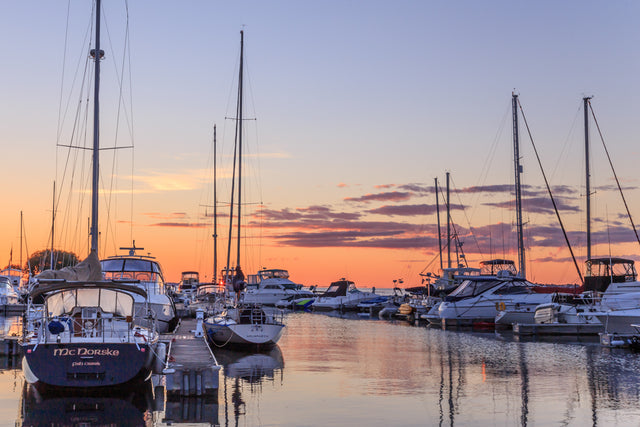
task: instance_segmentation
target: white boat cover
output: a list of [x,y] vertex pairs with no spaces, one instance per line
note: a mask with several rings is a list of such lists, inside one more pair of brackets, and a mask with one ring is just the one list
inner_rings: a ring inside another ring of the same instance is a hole
[[99,281],[103,280],[101,266],[99,259],[96,252],[91,251],[87,258],[76,265],[71,267],[65,267],[59,270],[46,270],[34,277],[37,279],[63,279],[69,281]]

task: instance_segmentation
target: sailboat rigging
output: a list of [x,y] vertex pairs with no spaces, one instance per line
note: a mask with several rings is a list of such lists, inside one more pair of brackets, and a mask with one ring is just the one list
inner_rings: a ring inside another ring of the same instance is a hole
[[[30,288],[28,313],[20,342],[24,356],[22,365],[25,378],[29,383],[58,387],[90,388],[123,385],[150,377],[156,347],[159,337],[152,318],[147,326],[143,326],[134,305],[136,295],[146,301],[148,292],[136,286],[103,279],[98,256],[98,205],[99,183],[99,108],[100,62],[105,56],[100,47],[101,0],[95,0],[95,48],[89,51],[95,65],[93,133],[91,243],[89,255],[83,262],[66,271],[46,271],[37,277],[37,282]],[[34,304],[37,299],[43,299],[44,308]]]
[[[283,332],[284,326],[281,315],[278,319],[275,313],[267,313],[262,306],[253,304],[249,305],[239,303],[240,295],[246,284],[240,265],[241,239],[242,192],[243,100],[244,32],[241,30],[240,57],[238,84],[238,96],[236,110],[235,144],[234,149],[233,176],[231,190],[229,233],[224,281],[227,291],[233,290],[235,297],[235,303],[232,307],[221,310],[205,320],[208,338],[218,346],[224,346],[228,344],[250,346],[271,346],[276,344]],[[236,242],[237,246],[235,274],[231,278],[231,255],[234,209],[236,203],[238,220]],[[233,198],[237,191],[237,201]],[[237,176],[237,190],[235,186],[236,182]]]

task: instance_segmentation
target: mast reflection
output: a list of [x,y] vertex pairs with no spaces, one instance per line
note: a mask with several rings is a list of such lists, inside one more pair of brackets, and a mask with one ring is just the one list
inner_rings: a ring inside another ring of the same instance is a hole
[[[243,395],[243,385],[249,385],[250,394],[254,397],[261,393],[263,383],[268,380],[274,383],[279,373],[280,382],[283,381],[284,362],[281,350],[277,345],[264,352],[256,352],[239,351],[219,348],[214,351],[219,364],[223,366],[224,378],[224,410],[225,426],[228,427],[231,418],[234,426],[238,426],[242,417],[246,415],[246,401]],[[232,418],[228,415],[231,408],[233,412]]]

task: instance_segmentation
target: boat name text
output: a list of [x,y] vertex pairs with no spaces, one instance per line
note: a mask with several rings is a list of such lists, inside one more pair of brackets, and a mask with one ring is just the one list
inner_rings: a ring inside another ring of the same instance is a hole
[[54,349],[53,357],[62,356],[112,356],[114,357],[119,356],[119,350],[115,349],[94,349],[81,347],[76,349],[60,348]]

